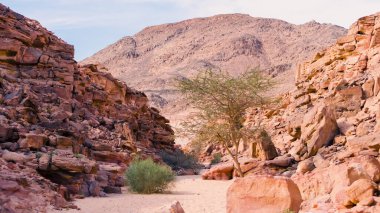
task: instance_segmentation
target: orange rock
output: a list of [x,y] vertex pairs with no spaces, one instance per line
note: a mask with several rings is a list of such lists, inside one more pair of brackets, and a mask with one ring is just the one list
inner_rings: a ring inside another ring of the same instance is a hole
[[234,167],[232,163],[223,163],[225,164],[220,164],[213,167],[208,171],[203,174],[202,173],[202,178],[206,180],[228,180],[232,178]]
[[352,204],[370,205],[374,202],[373,197],[376,187],[377,189],[376,184],[374,184],[371,180],[367,179],[359,179],[350,185],[346,190],[346,192],[347,196]]
[[242,178],[238,178],[232,183],[227,192],[227,213],[234,213],[238,212],[251,213],[255,212],[276,213],[291,210],[297,212],[299,211],[302,200],[300,192],[296,184],[291,179],[283,177],[263,176],[252,176],[254,175]]
[[307,156],[312,156],[317,153],[318,149],[329,144],[333,139],[338,132],[338,128],[334,112],[332,108],[322,104],[323,105],[314,106],[314,108],[305,115],[303,125],[302,123],[301,132],[302,130],[301,140],[307,143]]
[[42,135],[30,133],[25,135],[25,139],[23,139],[20,143],[20,147],[30,148],[33,149],[38,150],[45,144],[48,139],[46,136],[47,135]]

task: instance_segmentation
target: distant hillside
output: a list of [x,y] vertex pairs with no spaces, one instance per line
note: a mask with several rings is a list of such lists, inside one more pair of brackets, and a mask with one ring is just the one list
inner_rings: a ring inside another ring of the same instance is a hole
[[334,43],[338,37],[343,36],[347,31],[343,27],[327,24],[321,24],[313,21],[302,25],[294,25],[281,20],[260,18],[239,14],[232,14],[228,15],[219,15],[207,18],[200,18],[188,20],[177,23],[148,27],[133,36],[128,36],[109,46],[83,61],[82,63],[100,63],[106,66],[115,77],[125,81],[130,85],[147,93],[154,105],[160,109],[175,123],[186,113],[185,107],[178,94],[172,90],[171,81],[176,76],[188,77],[200,70],[211,69],[221,69],[236,73],[243,71],[249,68],[259,67],[273,76],[277,76],[281,84],[276,91],[288,91],[294,84],[294,71],[298,63],[309,58],[316,52]]

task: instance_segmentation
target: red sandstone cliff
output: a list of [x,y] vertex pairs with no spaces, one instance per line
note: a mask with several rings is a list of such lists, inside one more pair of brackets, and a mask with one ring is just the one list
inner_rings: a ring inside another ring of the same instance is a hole
[[168,120],[159,114],[156,109],[149,107],[147,98],[144,93],[134,90],[114,78],[95,65],[86,65],[79,67],[73,58],[74,47],[66,43],[41,26],[38,22],[25,17],[0,4],[0,178],[0,212],[34,212],[44,212],[47,205],[51,204],[60,207],[69,205],[64,201],[79,196],[101,196],[105,193],[120,192],[120,187],[124,185],[123,172],[134,155],[148,156],[159,159],[156,153],[160,150],[174,150],[174,136]]

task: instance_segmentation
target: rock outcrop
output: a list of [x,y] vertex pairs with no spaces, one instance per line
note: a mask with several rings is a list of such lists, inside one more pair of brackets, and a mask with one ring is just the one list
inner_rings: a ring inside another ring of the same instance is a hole
[[162,109],[163,114],[169,118],[173,125],[183,121],[191,110],[185,103],[180,94],[173,87],[172,80],[177,77],[192,77],[199,71],[203,71],[207,69],[220,69],[234,73],[240,73],[250,68],[260,67],[265,73],[275,76],[280,85],[273,93],[278,94],[292,89],[294,85],[293,72],[297,69],[297,64],[311,57],[315,52],[331,45],[340,37],[346,33],[345,29],[334,25],[311,22],[300,25],[295,25],[279,20],[253,17],[241,14],[227,14],[204,18],[199,18],[187,20],[181,22],[148,27],[135,35],[124,37],[80,63],[100,63],[105,65],[114,76],[126,82],[130,85],[147,93],[155,107]]
[[247,126],[255,126],[259,123],[266,129],[282,158],[291,156],[294,162],[289,164],[286,170],[277,170],[276,175],[291,177],[298,186],[304,201],[301,206],[301,211],[306,212],[377,212],[380,208],[378,193],[379,182],[378,178],[380,140],[379,136],[380,100],[379,86],[380,66],[380,13],[361,18],[351,26],[347,35],[339,39],[335,45],[323,51],[317,53],[312,60],[300,65],[296,75],[296,89],[284,95],[280,104],[272,109],[268,110],[260,109],[252,109],[248,115]]
[[88,65],[78,66],[74,59],[74,48],[58,38],[35,21],[14,12],[0,4],[0,164],[1,168],[0,179],[0,212],[12,212],[16,209],[20,212],[44,212],[47,205],[51,204],[60,207],[70,206],[66,201],[76,197],[91,196],[103,196],[107,192],[120,192],[120,187],[124,185],[123,174],[128,164],[135,155],[161,160],[157,153],[161,150],[174,151],[174,136],[168,120],[159,114],[158,110],[148,106],[148,99],[144,93],[132,89],[114,78],[97,65]]

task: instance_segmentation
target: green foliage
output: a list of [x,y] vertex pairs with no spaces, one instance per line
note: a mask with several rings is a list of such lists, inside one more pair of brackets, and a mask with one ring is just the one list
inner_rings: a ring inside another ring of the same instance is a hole
[[132,191],[139,193],[149,194],[152,193],[162,192],[168,189],[175,176],[171,169],[167,166],[165,166],[154,163],[152,159],[148,159],[144,160],[137,159],[132,162],[129,167],[125,174],[127,183]]
[[222,154],[220,153],[217,153],[213,154],[213,159],[211,161],[212,164],[216,164],[220,162],[222,157]]
[[175,151],[170,153],[162,150],[159,154],[163,161],[168,165],[174,170],[185,169],[192,169],[196,170],[200,169],[200,165],[198,162],[196,157],[190,154],[184,153],[183,152],[179,150],[175,150]]
[[42,157],[42,153],[40,152],[36,152],[35,155],[37,159],[41,158]]
[[261,94],[271,88],[272,84],[270,80],[264,77],[256,70],[250,70],[238,76],[233,76],[227,73],[208,71],[202,72],[193,79],[182,79],[178,80],[178,87],[182,93],[186,95],[187,98],[195,108],[199,109],[206,118],[221,118],[230,119],[228,118],[238,119],[243,113],[244,115],[246,109],[250,107],[264,104],[265,100]]
[[284,213],[296,213],[292,210],[288,209],[284,211],[282,212]]
[[261,75],[258,70],[250,70],[237,76],[230,75],[229,73],[208,71],[202,72],[192,79],[178,79],[177,87],[186,97],[189,102],[197,111],[190,120],[183,124],[182,132],[187,132],[188,136],[195,137],[197,141],[202,141],[206,143],[217,143],[224,146],[232,157],[240,173],[240,166],[236,157],[230,149],[233,146],[236,150],[241,140],[253,132],[243,127],[243,123],[245,119],[244,115],[248,108],[262,106],[269,101],[262,95],[274,85],[269,79]]
[[77,153],[76,153],[75,152],[74,157],[79,159],[84,157],[82,156],[84,155]]

